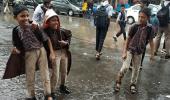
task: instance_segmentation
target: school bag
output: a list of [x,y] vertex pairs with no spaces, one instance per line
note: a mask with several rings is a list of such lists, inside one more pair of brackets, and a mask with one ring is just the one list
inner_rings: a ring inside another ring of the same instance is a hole
[[96,14],[95,15],[95,25],[98,27],[106,27],[109,23],[108,14],[106,10],[106,8],[110,5],[105,5],[107,6],[100,6],[97,10]]
[[169,20],[169,7],[170,3],[168,4],[166,5],[168,6],[163,5],[161,9],[157,12],[157,17],[159,21],[160,25],[158,26],[163,27],[164,27],[168,26]]

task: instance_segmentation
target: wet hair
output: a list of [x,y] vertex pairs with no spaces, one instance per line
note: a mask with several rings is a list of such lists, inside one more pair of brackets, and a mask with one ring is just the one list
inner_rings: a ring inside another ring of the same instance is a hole
[[151,15],[151,9],[150,9],[146,7],[145,7],[139,11],[139,13],[143,13],[148,17],[152,16]]
[[15,5],[13,8],[13,14],[15,17],[20,13],[22,13],[20,12],[27,10],[25,11],[29,11],[27,7],[23,5],[19,4],[21,5]]
[[123,4],[121,4],[121,7],[125,7],[125,5]]

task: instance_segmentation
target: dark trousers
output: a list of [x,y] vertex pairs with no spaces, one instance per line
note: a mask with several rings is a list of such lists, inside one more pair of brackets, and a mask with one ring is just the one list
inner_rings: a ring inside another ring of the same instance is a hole
[[165,49],[165,41],[164,39],[163,49]]
[[126,24],[125,22],[119,22],[120,30],[116,35],[116,37],[118,37],[123,33],[124,40],[126,40],[126,34],[125,30]]
[[145,56],[146,48],[146,46],[144,49],[143,55],[142,53],[141,65],[142,67],[144,58]]
[[107,33],[108,27],[96,27],[96,50],[97,52],[101,52],[105,38]]

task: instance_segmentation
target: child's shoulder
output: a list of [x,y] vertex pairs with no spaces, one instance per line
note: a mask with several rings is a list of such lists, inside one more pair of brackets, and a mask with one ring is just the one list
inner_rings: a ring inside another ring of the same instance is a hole
[[141,25],[139,23],[135,23],[130,26],[132,30],[133,29],[137,28]]
[[66,29],[64,28],[60,28],[60,31],[67,34],[71,34],[71,30]]
[[19,25],[18,25],[13,28],[13,32],[18,32],[19,28]]

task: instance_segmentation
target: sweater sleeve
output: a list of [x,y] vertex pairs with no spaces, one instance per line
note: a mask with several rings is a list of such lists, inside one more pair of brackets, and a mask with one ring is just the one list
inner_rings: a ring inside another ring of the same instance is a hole
[[17,25],[14,29],[13,27],[12,34],[12,42],[13,46],[20,50],[24,50],[22,44],[22,43],[18,35],[18,31],[17,27],[18,27]]

